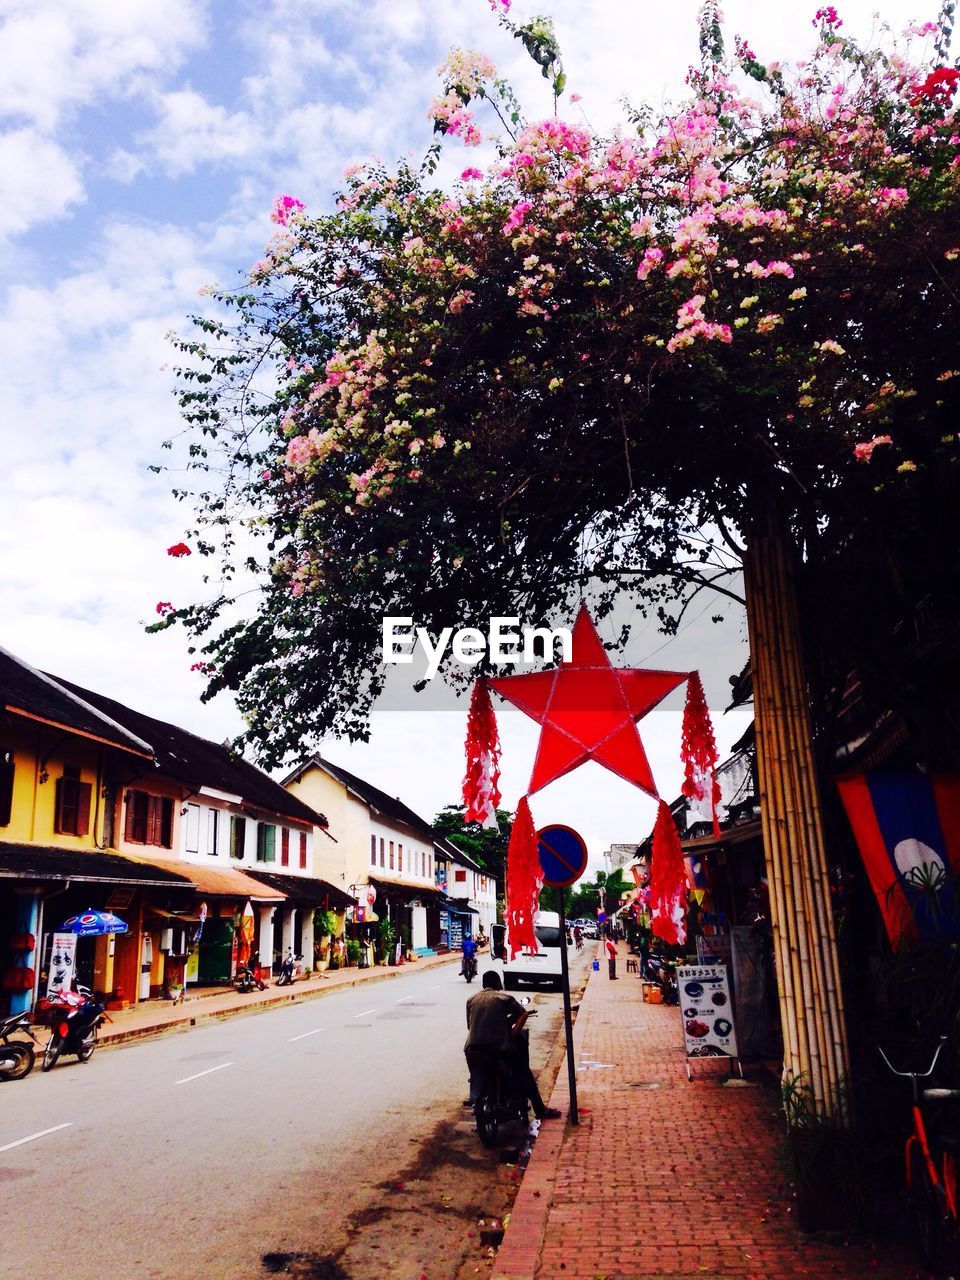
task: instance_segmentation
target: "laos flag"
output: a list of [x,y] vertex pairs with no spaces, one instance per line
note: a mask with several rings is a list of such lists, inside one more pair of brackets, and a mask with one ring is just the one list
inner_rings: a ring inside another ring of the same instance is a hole
[[838,778],[838,787],[886,927],[891,945],[895,948],[912,941],[935,942],[960,938],[960,774],[868,774]]

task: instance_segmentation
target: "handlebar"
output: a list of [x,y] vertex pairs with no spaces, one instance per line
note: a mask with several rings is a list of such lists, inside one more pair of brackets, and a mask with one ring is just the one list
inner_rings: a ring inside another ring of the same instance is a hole
[[929,1069],[925,1072],[909,1072],[899,1071],[895,1069],[881,1046],[878,1046],[878,1050],[889,1070],[898,1077],[914,1080],[931,1076],[936,1067],[939,1056],[948,1039],[944,1034],[940,1039],[931,1061]]

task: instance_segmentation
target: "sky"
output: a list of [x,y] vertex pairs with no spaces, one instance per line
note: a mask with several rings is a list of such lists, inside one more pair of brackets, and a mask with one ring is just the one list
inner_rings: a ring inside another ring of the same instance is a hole
[[[205,285],[238,283],[273,232],[268,213],[277,193],[295,194],[313,211],[328,209],[347,164],[370,157],[421,157],[432,139],[426,112],[440,62],[451,46],[483,49],[513,84],[532,119],[551,110],[547,87],[516,42],[495,25],[487,0],[69,0],[0,0],[0,443],[5,477],[0,505],[0,644],[36,665],[211,738],[231,737],[243,727],[228,696],[201,705],[202,676],[191,672],[184,633],[144,634],[159,602],[199,598],[199,565],[164,554],[181,537],[189,516],[170,495],[178,477],[151,472],[181,428],[173,393],[171,331],[184,332]],[[681,96],[684,71],[697,56],[696,0],[514,0],[512,15],[519,23],[546,9],[554,16],[575,109],[602,130],[622,116],[621,98],[658,103]],[[325,743],[326,754],[429,816],[459,796],[465,715],[454,711],[377,712],[369,744]],[[729,679],[746,660],[745,622],[737,605],[705,600],[679,637],[668,643],[643,619],[628,660],[676,670],[701,668],[722,752],[727,752],[749,723],[749,711],[729,712]],[[592,763],[533,798],[535,821],[562,821],[584,832],[595,867],[608,843],[639,841],[654,824],[655,803]],[[727,32],[745,35],[760,60],[796,57],[812,37],[813,2],[726,0]],[[680,694],[640,724],[660,792],[669,800],[679,793]],[[536,726],[514,712],[502,714],[505,801],[511,808],[525,789],[536,746]],[[883,0],[880,13],[894,29],[936,17],[937,0]],[[847,30],[867,38],[879,25],[876,0],[838,3]],[[465,156],[455,147],[449,166],[461,168]]]

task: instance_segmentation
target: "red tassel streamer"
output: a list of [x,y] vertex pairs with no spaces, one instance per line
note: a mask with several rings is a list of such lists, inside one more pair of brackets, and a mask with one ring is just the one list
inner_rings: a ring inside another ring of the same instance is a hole
[[699,674],[693,671],[688,679],[686,700],[683,719],[681,755],[686,771],[681,793],[701,806],[705,816],[712,820],[714,835],[720,834],[716,808],[722,794],[716,777],[718,755],[711,720]]
[[668,806],[661,800],[652,836],[652,850],[650,876],[650,903],[652,919],[651,931],[669,944],[681,944],[686,941],[685,910],[686,878],[683,855],[677,830]]
[[471,699],[465,747],[466,767],[462,790],[466,821],[474,821],[494,828],[497,824],[496,811],[501,799],[499,788],[500,769],[499,764],[501,751],[496,720],[486,680],[481,679],[475,683]]
[[538,949],[534,926],[534,919],[538,906],[543,874],[539,858],[537,837],[527,799],[523,796],[517,807],[507,852],[506,883],[506,919],[511,961],[523,948]]

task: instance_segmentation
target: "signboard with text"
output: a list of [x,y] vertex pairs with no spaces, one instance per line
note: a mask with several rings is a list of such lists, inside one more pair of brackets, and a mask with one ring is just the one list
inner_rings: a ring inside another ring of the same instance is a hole
[[725,965],[678,966],[677,975],[685,1053],[689,1063],[690,1059],[717,1058],[739,1059],[727,970]]
[[49,974],[46,993],[48,997],[59,992],[71,990],[75,971],[75,958],[77,935],[71,932],[53,934],[50,958]]
[[732,942],[730,934],[721,934],[709,937],[701,936],[696,937],[697,958],[700,965],[723,964],[730,964],[732,952]]

